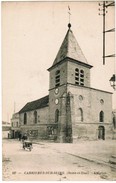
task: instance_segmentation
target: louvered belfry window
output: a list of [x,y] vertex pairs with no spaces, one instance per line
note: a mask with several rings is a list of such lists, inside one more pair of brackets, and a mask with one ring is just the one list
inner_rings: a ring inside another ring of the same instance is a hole
[[60,70],[57,70],[55,74],[55,85],[57,88],[60,84]]
[[81,69],[80,71],[77,67],[75,70],[75,83],[76,85],[80,85],[84,86],[84,71]]

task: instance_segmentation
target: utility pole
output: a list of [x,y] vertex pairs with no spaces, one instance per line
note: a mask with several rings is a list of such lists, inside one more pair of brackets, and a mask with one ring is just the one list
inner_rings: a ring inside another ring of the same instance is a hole
[[103,65],[105,65],[105,58],[108,57],[115,57],[115,54],[108,55],[107,56],[105,52],[106,50],[106,39],[105,34],[109,32],[114,32],[115,30],[115,28],[109,29],[111,30],[106,30],[105,24],[106,22],[106,13],[108,13],[108,11],[106,9],[111,6],[114,6],[115,4],[115,3],[113,0],[112,2],[110,1],[111,2],[105,1],[101,2],[103,3],[99,3],[100,8],[99,9],[100,13],[98,14],[103,16]]
[[105,0],[103,3],[103,65],[105,65]]
[[[107,12],[106,9],[111,6],[115,6],[115,1],[108,1],[110,2],[106,1],[101,2],[103,3],[99,3],[99,6],[101,6],[99,9],[99,11],[103,12],[101,13],[103,14],[99,13],[99,15],[103,15],[103,65],[105,65],[105,60],[106,58],[115,57],[115,54],[106,55],[105,51],[106,47],[106,42],[105,38],[106,40],[105,33],[107,33],[114,32],[115,30],[115,28],[114,28],[107,30],[106,31],[105,23],[106,19],[105,18]],[[115,66],[115,62],[114,64],[114,73],[112,77],[111,77],[109,81],[110,81],[111,88],[112,86],[115,91],[116,89],[116,81]]]

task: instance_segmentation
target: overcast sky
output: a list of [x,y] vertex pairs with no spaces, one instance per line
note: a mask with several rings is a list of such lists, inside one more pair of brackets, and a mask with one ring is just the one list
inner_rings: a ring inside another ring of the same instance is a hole
[[[68,5],[70,6],[71,12],[71,18],[72,30],[89,64],[94,66],[91,70],[91,87],[108,91],[113,92],[113,108],[116,108],[116,92],[110,87],[109,80],[114,72],[114,58],[110,58],[106,59],[106,65],[103,67],[102,60],[102,21],[103,17],[98,15],[99,11],[98,10],[98,2],[3,2],[2,5],[2,77],[3,99],[3,120],[7,121],[10,120],[14,110],[14,102],[16,103],[15,112],[18,112],[26,103],[40,98],[48,94],[49,84],[49,74],[47,70],[53,63],[54,60],[59,49],[68,29],[67,25],[68,23]],[[114,33],[107,33],[106,38],[106,54],[114,54]],[[114,28],[114,7],[109,7],[108,12],[106,16],[106,29]]]

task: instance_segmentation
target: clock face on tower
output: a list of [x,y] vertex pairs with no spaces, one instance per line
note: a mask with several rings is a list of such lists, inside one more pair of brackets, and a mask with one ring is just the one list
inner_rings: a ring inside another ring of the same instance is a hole
[[60,102],[59,101],[58,99],[55,99],[55,103],[56,105]]
[[55,90],[55,94],[58,94],[59,93],[59,89],[57,87]]

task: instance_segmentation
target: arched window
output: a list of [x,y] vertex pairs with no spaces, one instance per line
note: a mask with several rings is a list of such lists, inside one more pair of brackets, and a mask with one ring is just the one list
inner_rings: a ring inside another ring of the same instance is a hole
[[60,110],[56,109],[55,114],[55,122],[56,124],[59,120],[59,111]]
[[83,111],[80,107],[77,111],[77,120],[82,122],[83,120]]
[[18,127],[18,122],[16,122],[16,127]]
[[99,115],[99,120],[100,122],[104,122],[104,112],[102,110]]
[[27,123],[27,115],[28,114],[24,113],[24,125],[28,124]]
[[98,129],[98,139],[102,139],[105,140],[105,127],[103,126],[99,126]]
[[55,85],[57,88],[60,84],[60,70],[57,70],[55,74]]
[[34,111],[34,123],[37,123],[37,111]]

